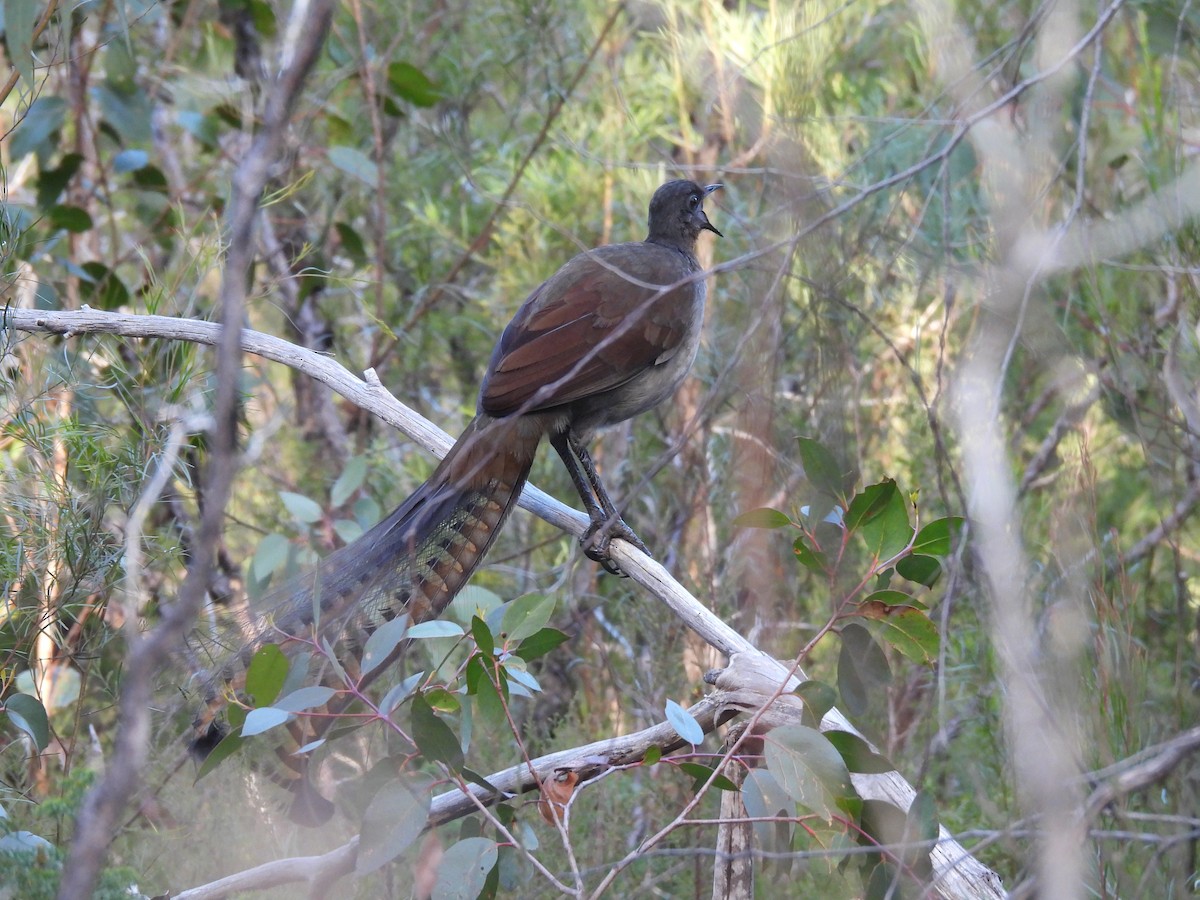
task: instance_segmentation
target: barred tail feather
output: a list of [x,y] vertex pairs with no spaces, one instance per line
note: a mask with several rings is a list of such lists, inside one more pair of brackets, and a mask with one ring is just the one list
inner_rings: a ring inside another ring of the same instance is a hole
[[[481,563],[517,500],[529,474],[541,433],[523,434],[512,423],[481,416],[472,422],[427,482],[384,519],[353,542],[327,557],[313,573],[278,588],[262,602],[266,611],[254,621],[249,638],[241,635],[241,645],[217,670],[207,686],[205,704],[194,720],[193,753],[201,759],[211,751],[222,732],[218,719],[230,692],[241,689],[248,664],[258,648],[265,644],[309,640],[314,632],[337,648],[352,649],[384,623],[406,613],[414,623],[438,617]],[[280,772],[281,778],[294,780],[293,792],[305,820],[313,820],[312,788],[303,770]],[[333,808],[317,804],[323,812]]]

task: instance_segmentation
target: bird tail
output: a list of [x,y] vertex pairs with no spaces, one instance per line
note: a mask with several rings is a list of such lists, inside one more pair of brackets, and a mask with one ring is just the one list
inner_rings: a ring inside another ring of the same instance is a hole
[[[287,652],[313,648],[313,638],[332,647],[344,669],[354,673],[356,653],[369,635],[386,622],[406,613],[413,624],[440,616],[480,564],[515,504],[527,479],[542,434],[520,420],[498,420],[480,415],[471,423],[429,479],[387,517],[350,544],[330,555],[309,575],[280,587],[263,600],[265,611],[237,634],[237,645],[215,669],[205,688],[205,704],[193,722],[192,754],[203,759],[225,734],[218,719],[230,696],[243,688],[248,665],[260,646],[274,642]],[[314,791],[296,757],[276,749],[284,766],[273,780],[286,782],[294,794],[293,817],[317,825],[332,813],[332,806]],[[291,728],[298,746],[318,736],[310,729]],[[307,716],[289,726],[307,725],[331,721],[321,716]]]

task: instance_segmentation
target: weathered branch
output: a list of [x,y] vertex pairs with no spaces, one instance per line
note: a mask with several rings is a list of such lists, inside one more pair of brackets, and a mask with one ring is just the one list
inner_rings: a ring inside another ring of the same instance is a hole
[[[623,541],[616,540],[610,550],[623,571],[661,601],[708,643],[731,658],[741,654],[743,659],[749,693],[735,704],[732,694],[720,698],[724,708],[757,709],[774,690],[792,678],[789,667],[766,656],[690,594],[661,565]],[[241,331],[241,349],[293,367],[321,381],[366,410],[373,413],[440,457],[445,454],[453,442],[447,434],[390,395],[370,370],[366,379],[358,378],[332,359],[256,331]],[[220,325],[192,320],[88,311],[64,312],[9,309],[0,321],[5,328],[17,331],[63,334],[107,333],[142,338],[180,339],[212,345],[219,337]],[[1002,897],[999,878],[980,864],[943,829],[933,855],[937,889],[947,897]],[[588,523],[586,516],[567,507],[530,485],[523,492],[520,505],[560,528],[581,536]],[[875,775],[854,775],[855,786],[864,798],[885,800],[907,811],[916,792],[898,772]],[[640,747],[643,754],[649,741],[663,747],[655,729],[674,730],[664,724],[648,731],[546,756],[535,768],[552,772],[562,761],[599,753],[594,748]],[[827,714],[821,726],[859,733],[836,708]],[[529,771],[524,764],[494,777],[504,784],[518,770]],[[627,749],[617,758],[635,761]]]

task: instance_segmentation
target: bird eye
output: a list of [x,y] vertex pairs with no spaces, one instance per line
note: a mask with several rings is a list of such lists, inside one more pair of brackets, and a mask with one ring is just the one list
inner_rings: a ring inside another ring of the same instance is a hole
[[689,208],[694,211],[700,204],[700,199],[698,195],[692,194],[689,199]]

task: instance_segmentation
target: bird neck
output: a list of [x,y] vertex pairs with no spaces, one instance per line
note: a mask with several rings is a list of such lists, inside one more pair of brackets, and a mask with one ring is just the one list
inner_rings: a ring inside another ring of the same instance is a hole
[[693,239],[689,240],[681,237],[658,234],[651,232],[644,242],[666,247],[678,251],[690,260],[696,260],[695,251],[696,241]]

